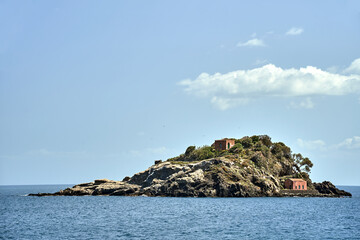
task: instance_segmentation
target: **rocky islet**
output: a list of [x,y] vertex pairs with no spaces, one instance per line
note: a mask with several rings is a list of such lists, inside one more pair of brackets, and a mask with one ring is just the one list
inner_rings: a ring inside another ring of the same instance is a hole
[[[331,183],[327,181],[320,183],[312,183],[308,173],[301,168],[306,163],[310,166],[308,159],[291,154],[291,150],[284,143],[271,143],[269,136],[260,136],[246,137],[237,140],[237,144],[230,149],[222,151],[217,151],[207,146],[197,149],[192,146],[184,154],[166,161],[158,161],[151,167],[130,177],[126,177],[121,181],[116,181],[105,179],[101,179],[88,183],[79,184],[55,193],[46,193],[28,194],[32,196],[73,196],[96,195],[123,196],[152,196],[175,197],[286,197],[290,196],[303,197],[351,197],[350,193],[338,189]],[[308,191],[284,189],[284,180],[291,177],[301,177],[307,181]]]

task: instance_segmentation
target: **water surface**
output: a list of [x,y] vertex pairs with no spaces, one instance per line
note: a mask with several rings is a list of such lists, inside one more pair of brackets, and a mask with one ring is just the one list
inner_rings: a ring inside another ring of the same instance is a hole
[[181,239],[360,239],[360,187],[350,187],[340,186],[340,188],[353,193],[353,198],[182,198],[98,196],[70,197],[59,196],[53,197],[30,197],[25,195],[29,193],[46,192],[54,192],[70,186],[58,185],[38,186],[0,186],[0,239],[172,239],[176,238]]

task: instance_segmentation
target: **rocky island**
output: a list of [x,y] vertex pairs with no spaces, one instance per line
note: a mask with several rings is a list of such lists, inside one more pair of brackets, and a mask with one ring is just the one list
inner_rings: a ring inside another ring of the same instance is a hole
[[[137,173],[131,177],[126,177],[121,181],[116,181],[104,179],[97,180],[93,182],[80,184],[54,193],[46,193],[28,194],[32,196],[72,196],[95,195],[126,196],[153,196],[176,197],[292,197],[351,197],[350,193],[337,189],[332,183],[325,181],[321,183],[313,183],[309,176],[313,163],[307,158],[299,154],[293,154],[290,148],[281,142],[272,143],[270,136],[265,135],[245,137],[239,139],[227,139],[218,140],[211,146],[205,146],[201,147],[189,146],[183,154],[165,161],[155,161],[155,164],[144,171]],[[290,184],[284,184],[287,180]]]

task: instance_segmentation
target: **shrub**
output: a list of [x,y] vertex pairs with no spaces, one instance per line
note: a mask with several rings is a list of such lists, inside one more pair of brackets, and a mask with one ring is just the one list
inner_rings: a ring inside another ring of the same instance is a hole
[[263,144],[267,147],[271,147],[272,146],[272,142],[270,137],[267,135],[264,135],[260,136],[260,139]]
[[263,155],[264,156],[268,157],[270,151],[268,147],[262,144],[262,142],[259,142],[255,144],[254,149],[256,151],[260,151]]
[[245,137],[241,139],[237,142],[239,143],[245,148],[250,148],[253,144],[252,139],[249,137]]
[[253,144],[256,144],[258,141],[259,143],[260,137],[256,135],[254,135],[250,137],[252,141]]
[[204,147],[199,148],[193,151],[190,157],[194,160],[198,160],[197,161],[206,159],[215,157],[215,153],[213,152],[212,147],[208,146],[204,146]]
[[190,146],[186,149],[185,154],[187,156],[188,156],[197,148],[194,146]]
[[236,143],[233,147],[229,149],[229,152],[232,153],[240,153],[243,149],[243,147],[241,143]]
[[285,143],[279,142],[277,143],[276,143],[272,146],[271,151],[277,158],[286,157],[284,158],[290,159],[291,157],[291,149],[284,144]]
[[184,154],[180,154],[179,156],[172,158],[168,159],[168,161],[176,162],[191,161],[198,161],[210,158],[214,158],[216,155],[213,148],[209,146],[205,146],[197,148],[194,146],[189,146],[186,150]]

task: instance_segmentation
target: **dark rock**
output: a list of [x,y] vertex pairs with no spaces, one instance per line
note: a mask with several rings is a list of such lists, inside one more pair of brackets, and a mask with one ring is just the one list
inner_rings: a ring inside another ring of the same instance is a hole
[[155,165],[163,162],[161,161],[163,160],[155,160],[154,164],[155,162]]
[[341,190],[335,187],[332,183],[328,181],[325,181],[321,183],[313,183],[314,186],[316,190],[320,193],[324,194],[328,194],[338,196],[340,197],[343,196],[351,197],[352,195],[352,194],[343,190]]
[[121,181],[125,182],[128,182],[131,178],[128,176],[124,177],[125,178]]

